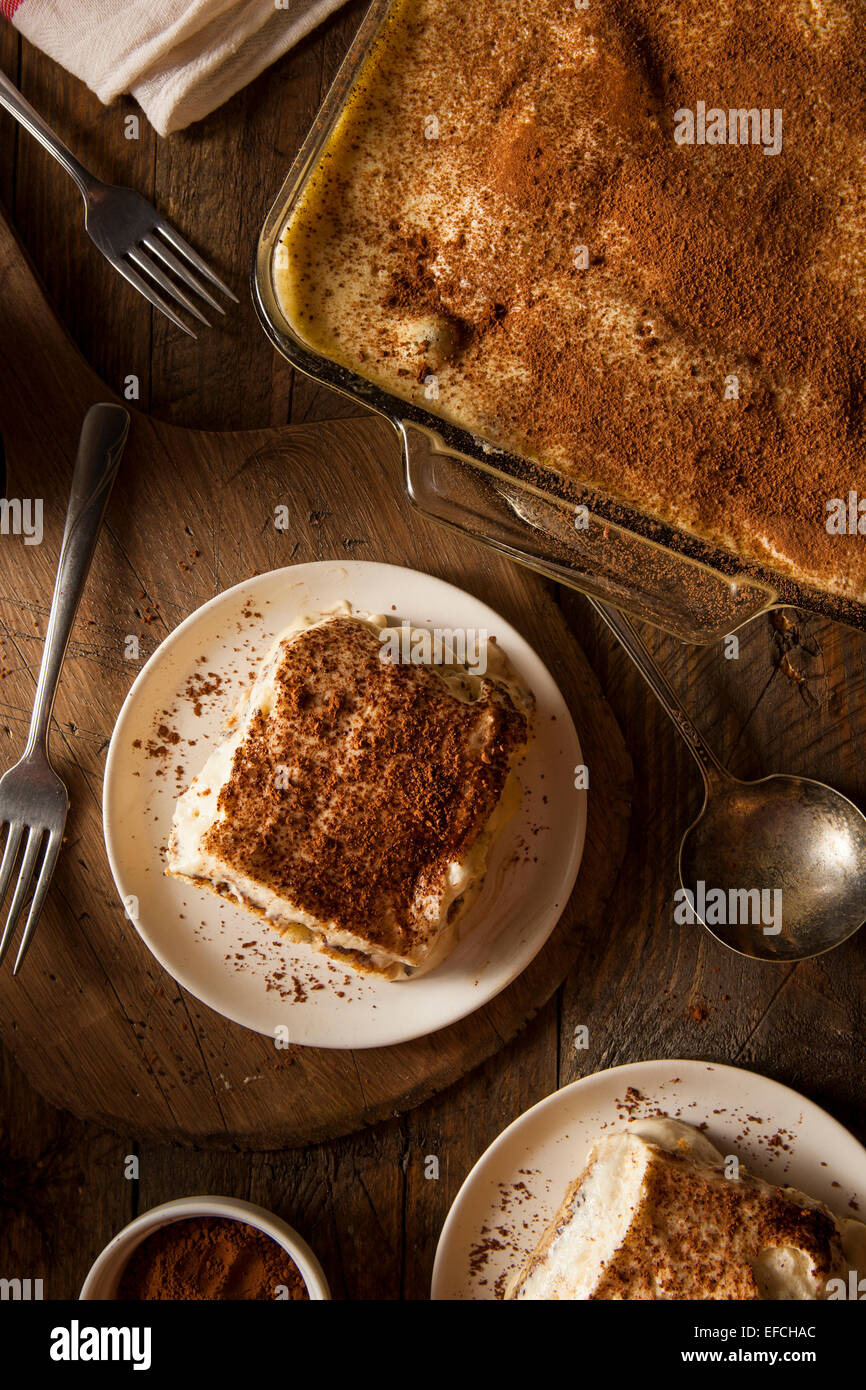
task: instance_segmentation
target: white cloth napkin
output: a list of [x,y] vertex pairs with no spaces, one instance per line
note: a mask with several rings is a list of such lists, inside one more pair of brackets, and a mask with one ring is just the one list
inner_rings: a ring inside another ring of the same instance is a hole
[[132,92],[159,135],[167,135],[209,114],[293,46],[341,4],[344,0],[133,0],[0,0],[0,10],[28,40],[83,80],[106,104],[122,93]]

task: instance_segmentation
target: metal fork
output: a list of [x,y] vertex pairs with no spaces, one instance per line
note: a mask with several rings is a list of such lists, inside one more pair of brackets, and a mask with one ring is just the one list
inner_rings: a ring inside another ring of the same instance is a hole
[[237,304],[237,297],[151,204],[133,189],[105,184],[89,173],[6,76],[0,72],[0,103],[57,159],[78,186],[85,202],[85,227],[92,241],[115,269],[155,307],[181,329],[195,339],[196,334],[171,307],[159,290],[191,313],[202,325],[211,326],[191,297],[164,272],[166,267],[187,287],[221,314],[225,310],[180,257],[184,258],[205,278]]
[[48,751],[48,735],[53,705],[65,653],[108,500],[115,479],[128,432],[129,416],[122,407],[102,403],[89,409],[81,433],[28,740],[21,760],[0,778],[0,826],[9,825],[0,871],[0,909],[3,903],[23,840],[23,853],[13,897],[0,942],[0,964],[7,953],[35,874],[36,883],[12,974],[19,970],[33,935],[59,854],[68,810],[68,790],[51,766]]

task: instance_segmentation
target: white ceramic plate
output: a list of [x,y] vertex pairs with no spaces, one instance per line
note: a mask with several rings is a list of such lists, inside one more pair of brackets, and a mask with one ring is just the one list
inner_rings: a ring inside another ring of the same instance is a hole
[[498,1297],[512,1272],[537,1242],[559,1206],[569,1184],[580,1173],[593,1143],[606,1131],[624,1128],[628,1121],[662,1113],[695,1125],[707,1124],[706,1135],[725,1154],[737,1154],[750,1171],[777,1184],[791,1185],[824,1202],[841,1217],[866,1218],[866,1150],[849,1132],[817,1105],[780,1083],[738,1068],[695,1061],[667,1060],[631,1064],[590,1075],[554,1093],[522,1115],[498,1137],[473,1168],[456,1197],[442,1231],[435,1260],[432,1290],[433,1299],[490,1300]]
[[[570,896],[582,856],[586,818],[586,793],[574,789],[574,770],[583,760],[570,712],[550,674],[526,641],[498,614],[468,594],[436,578],[387,564],[324,562],[293,567],[253,578],[203,605],[162,643],[138,676],[121,710],[107,757],[103,804],[106,847],[116,886],[143,941],[177,982],[220,1014],[254,1030],[300,1044],[341,1049],[392,1045],[439,1030],[481,1007],[515,979],[544,945]],[[355,974],[304,946],[286,942],[254,915],[164,873],[164,857],[175,801],[223,735],[224,722],[276,634],[299,614],[329,610],[343,598],[356,608],[443,629],[485,630],[496,639],[538,704],[535,736],[517,772],[525,791],[520,808],[495,844],[483,890],[467,913],[457,949],[430,975],[391,983]]]

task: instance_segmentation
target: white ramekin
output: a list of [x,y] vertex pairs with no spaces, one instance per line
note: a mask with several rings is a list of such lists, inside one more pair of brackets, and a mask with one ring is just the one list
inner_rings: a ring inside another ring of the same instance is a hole
[[265,1209],[242,1200],[222,1197],[198,1196],[173,1200],[153,1208],[139,1216],[114,1236],[91,1267],[80,1292],[80,1300],[114,1300],[121,1274],[136,1247],[157,1229],[177,1221],[200,1217],[216,1217],[236,1220],[256,1228],[271,1238],[287,1252],[298,1268],[306,1284],[311,1301],[330,1300],[330,1291],[323,1270],[311,1249],[292,1227]]

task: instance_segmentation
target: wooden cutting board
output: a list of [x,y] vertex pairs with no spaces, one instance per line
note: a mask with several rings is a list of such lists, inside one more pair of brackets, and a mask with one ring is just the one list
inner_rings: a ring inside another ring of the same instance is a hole
[[[390,426],[374,417],[235,434],[201,433],[174,428],[137,413],[66,662],[55,711],[51,754],[73,800],[65,847],[41,924],[20,977],[0,969],[0,1036],[36,1087],[51,1103],[136,1136],[253,1148],[301,1145],[349,1132],[419,1103],[491,1055],[547,1001],[576,961],[583,936],[598,930],[625,851],[631,791],[631,765],[613,716],[547,585],[537,577],[426,521],[409,507],[401,490],[398,440]],[[434,573],[477,594],[515,624],[550,666],[572,710],[592,777],[586,852],[575,894],[547,946],[514,984],[490,1004],[457,1025],[408,1045],[367,1051],[275,1050],[272,1042],[224,1020],[179,988],[148,952],[122,913],[103,846],[100,803],[105,754],[120,705],[141,665],[176,624],[211,596],[255,573],[291,564],[338,557],[392,562]],[[12,764],[22,751],[38,670],[77,439],[86,408],[112,395],[86,365],[54,316],[12,232],[0,219],[0,423],[7,457],[7,496],[44,499],[44,542],[28,547],[19,536],[0,536],[0,769]],[[291,528],[282,534],[271,524],[278,501],[289,506]],[[140,661],[126,659],[128,636],[139,638]],[[225,1084],[252,1075],[257,1085]]]

